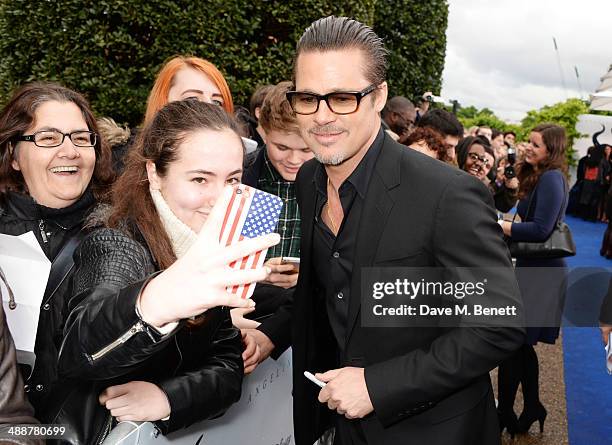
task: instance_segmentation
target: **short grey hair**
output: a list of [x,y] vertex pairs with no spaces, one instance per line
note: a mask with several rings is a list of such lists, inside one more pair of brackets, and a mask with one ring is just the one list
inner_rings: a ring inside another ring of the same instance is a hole
[[365,53],[366,59],[364,73],[367,79],[374,85],[378,85],[385,81],[388,64],[387,57],[389,53],[385,47],[382,39],[374,32],[372,28],[356,20],[345,17],[328,16],[315,21],[307,28],[297,44],[294,62],[294,82],[298,58],[301,53],[315,51],[323,52],[350,49],[360,49]]

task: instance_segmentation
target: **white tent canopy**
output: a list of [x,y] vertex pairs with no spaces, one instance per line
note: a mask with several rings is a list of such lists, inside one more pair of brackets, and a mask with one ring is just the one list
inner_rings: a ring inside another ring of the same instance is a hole
[[591,103],[590,107],[592,110],[607,111],[612,111],[612,65],[611,65],[608,72],[601,78],[601,84],[591,96]]

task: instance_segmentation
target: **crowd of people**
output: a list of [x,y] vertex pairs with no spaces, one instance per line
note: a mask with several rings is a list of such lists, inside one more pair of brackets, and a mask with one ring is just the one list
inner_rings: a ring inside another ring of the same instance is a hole
[[589,147],[586,154],[579,160],[576,172],[576,180],[570,192],[570,198],[567,212],[588,221],[608,223],[608,227],[603,237],[600,254],[608,259],[612,259],[612,184],[611,180],[612,170],[612,145],[599,143],[599,137],[605,131],[605,127],[592,135],[593,145]]
[[[431,106],[427,91],[417,106],[400,95],[387,100],[387,52],[380,38],[366,25],[343,17],[326,17],[311,24],[297,44],[293,79],[256,89],[248,108],[233,104],[230,86],[214,63],[197,57],[174,56],[161,67],[150,93],[141,127],[120,128],[110,116],[97,120],[83,95],[55,83],[31,82],[16,90],[0,114],[0,233],[17,236],[32,231],[52,266],[40,310],[33,368],[18,363],[2,314],[0,424],[38,422],[70,425],[65,444],[99,444],[119,421],[152,421],[165,434],[223,414],[240,397],[243,378],[263,361],[293,347],[294,438],[297,445],[310,445],[323,436],[339,444],[419,443],[500,444],[500,432],[527,433],[536,420],[542,431],[547,412],[539,399],[537,342],[555,343],[560,321],[541,327],[535,314],[563,305],[563,286],[543,292],[530,277],[514,272],[507,244],[545,242],[564,215],[568,200],[565,129],[550,123],[533,128],[528,141],[516,143],[516,135],[485,127],[465,129],[451,112]],[[500,302],[523,310],[528,323],[471,327],[373,328],[359,323],[362,267],[496,268],[501,271],[493,290]],[[276,233],[226,246],[218,243],[224,212],[234,187],[240,182],[278,196],[284,201]],[[516,267],[553,269],[555,282],[563,283],[567,266],[561,257],[534,260],[517,256]],[[228,263],[267,248],[264,267],[240,271],[227,268]],[[251,299],[244,300],[226,291],[229,286],[259,282]],[[499,366],[497,410],[488,372]],[[517,417],[513,402],[521,382],[525,409]],[[323,390],[304,379],[303,371],[311,371],[326,384]],[[518,221],[506,214],[518,204]],[[610,149],[605,154],[609,183]]]

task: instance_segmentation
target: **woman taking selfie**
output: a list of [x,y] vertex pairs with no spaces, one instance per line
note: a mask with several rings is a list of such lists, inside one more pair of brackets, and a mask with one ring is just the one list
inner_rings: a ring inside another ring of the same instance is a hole
[[99,440],[116,421],[155,421],[164,434],[199,421],[218,416],[240,397],[243,368],[241,334],[231,323],[228,307],[250,307],[253,303],[226,292],[226,286],[263,280],[269,271],[265,269],[235,271],[226,267],[232,261],[277,243],[278,235],[274,234],[226,247],[219,245],[219,235],[225,210],[232,193],[232,186],[239,183],[242,174],[243,148],[234,120],[220,107],[196,101],[179,101],[168,104],[146,125],[128,159],[124,173],[113,187],[113,207],[97,215],[105,227],[94,231],[86,238],[75,253],[74,295],[59,361],[60,374],[81,383],[89,383],[91,397],[80,410],[93,415],[83,423],[96,426],[83,432],[84,444]]

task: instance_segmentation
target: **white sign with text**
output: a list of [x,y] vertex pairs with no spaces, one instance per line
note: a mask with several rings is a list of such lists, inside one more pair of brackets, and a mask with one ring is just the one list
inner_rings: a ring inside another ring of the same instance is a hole
[[[267,359],[251,375],[245,376],[241,400],[232,406],[221,418],[197,423],[186,429],[164,436],[160,434],[154,424],[147,422],[137,425],[120,423],[103,444],[106,445],[116,444],[127,445],[228,445],[232,444],[265,445],[294,445],[292,410],[292,383],[291,350],[289,349],[277,360]],[[122,427],[127,434],[118,439],[117,434]]]

